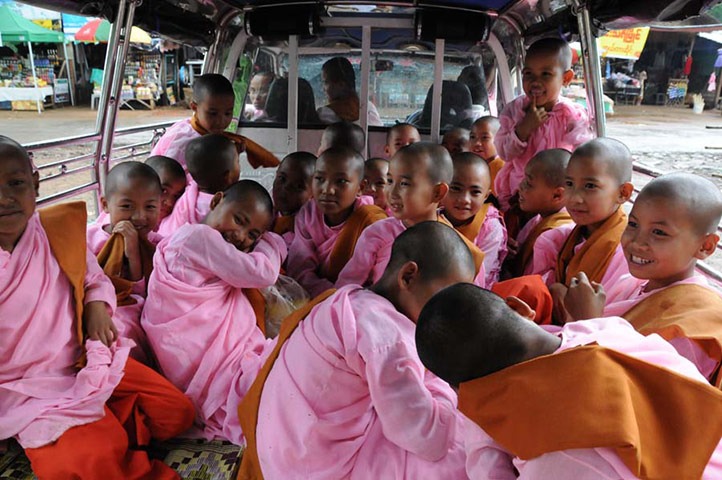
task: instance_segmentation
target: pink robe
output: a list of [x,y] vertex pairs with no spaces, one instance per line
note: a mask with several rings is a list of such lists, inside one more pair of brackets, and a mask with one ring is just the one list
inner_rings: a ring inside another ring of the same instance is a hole
[[174,159],[180,163],[187,173],[187,168],[185,158],[185,149],[190,141],[201,136],[198,132],[195,131],[191,125],[191,119],[189,118],[177,122],[168,129],[151,151],[151,156],[158,155],[166,156]]
[[[519,246],[523,245],[529,237],[529,236],[534,229],[542,220],[542,215],[537,214],[525,224],[519,232],[517,236],[516,241]],[[523,275],[529,275],[533,274],[533,261],[529,261],[524,270]],[[566,212],[566,208],[562,208],[559,212]]]
[[548,120],[530,135],[526,142],[522,142],[516,135],[515,129],[524,117],[529,101],[526,96],[520,96],[505,107],[499,119],[501,126],[495,136],[494,141],[498,154],[506,163],[497,174],[494,184],[496,195],[504,212],[509,208],[509,200],[516,192],[520,183],[523,179],[525,167],[531,158],[541,151],[556,148],[562,148],[572,151],[581,144],[594,138],[587,110],[581,105],[561,96],[550,112]]
[[[369,286],[377,282],[383,274],[390,260],[393,241],[406,229],[401,220],[391,217],[374,223],[363,231],[357,243],[352,257],[340,273],[336,283],[337,288],[349,285]],[[481,270],[475,279],[474,283],[482,287],[486,284],[486,277],[483,264]]]
[[[336,241],[343,228],[345,223],[330,228],[325,222],[323,214],[315,200],[311,200],[300,209],[295,218],[295,236],[289,250],[287,266],[288,275],[292,277],[314,297],[334,286],[332,282],[321,276],[320,272],[328,263]],[[356,199],[354,209],[358,208],[363,205],[373,205],[373,198],[369,196],[362,196]]]
[[[136,302],[135,304],[118,306],[113,316],[113,321],[118,331],[119,336],[133,341],[135,345],[131,350],[130,356],[143,364],[152,366],[154,362],[146,335],[140,324],[141,315],[145,301],[146,291],[146,279],[142,279],[133,286],[131,296]],[[96,221],[88,225],[86,234],[88,248],[96,258],[111,236],[103,227],[110,225],[110,216],[102,211]],[[150,232],[147,239],[155,246],[163,239],[157,232]]]
[[[74,366],[81,353],[76,331],[76,317],[72,288],[51,250],[47,236],[36,212],[28,222],[26,229],[12,253],[0,250],[0,356],[0,439],[15,437],[23,448],[37,448],[55,441],[69,428],[94,422],[104,417],[105,404],[122,378],[130,347],[121,340],[112,345],[110,349],[99,341],[86,340],[87,365],[79,371]],[[111,313],[116,307],[115,290],[89,250],[86,255],[85,302],[104,301]]]
[[[508,480],[516,479],[595,480],[601,479],[618,480],[637,479],[611,448],[573,449],[553,452],[525,461],[513,456],[491,438],[475,422],[465,419],[465,440],[467,456],[467,472],[470,478]],[[545,328],[560,335],[563,342],[555,354],[571,348],[596,342],[600,345],[706,383],[706,379],[699,373],[693,364],[681,356],[665,341],[657,335],[644,336],[636,332],[632,326],[622,318],[613,317],[568,323],[563,327],[550,326]],[[704,472],[703,479],[722,479],[722,442],[716,448]],[[515,467],[518,472],[518,477],[514,471]]]
[[183,226],[173,235],[160,243],[154,257],[154,267],[149,284],[148,294],[141,322],[163,374],[193,401],[203,430],[201,434],[206,439],[221,438],[240,445],[244,441],[236,409],[262,366],[261,357],[268,342],[259,328],[251,304],[241,289],[269,287],[276,282],[286,249],[283,239],[267,231],[250,254],[242,252],[224,240],[219,232],[203,224]]
[[[533,251],[532,274],[540,274],[548,286],[556,282],[556,264],[558,256],[568,236],[576,225],[572,222],[542,233],[536,240]],[[601,283],[606,291],[610,291],[614,284],[623,276],[629,274],[628,265],[621,244],[617,248],[603,277]],[[575,246],[575,254],[584,245],[584,241]]]
[[[627,274],[615,282],[607,293],[607,301],[604,311],[604,317],[611,317],[621,316],[643,300],[660,291],[655,289],[649,292],[642,292],[648,281],[635,278],[631,274]],[[709,356],[694,342],[684,337],[677,337],[669,341],[679,354],[695,364],[700,373],[708,379],[715,373],[717,361]],[[687,284],[698,285],[709,289],[722,296],[721,292],[712,287],[704,275],[699,274],[672,284],[665,288]]]
[[256,432],[259,460],[265,478],[332,480],[343,478],[354,479],[452,479],[465,478],[461,415],[456,409],[457,396],[448,385],[425,369],[417,356],[414,337],[415,325],[384,298],[355,285],[343,288],[312,310],[282,347],[262,391]]
[[186,224],[196,224],[201,222],[210,211],[210,204],[214,195],[200,191],[197,182],[190,180],[183,194],[176,203],[170,215],[166,217],[161,221],[157,230],[162,237],[166,237],[170,236],[182,226]]
[[490,205],[488,209],[486,217],[477,236],[474,240],[474,244],[485,254],[483,264],[485,272],[485,283],[482,288],[490,289],[495,283],[499,281],[499,275],[508,250],[507,243],[507,233],[503,218],[500,212],[494,206]]

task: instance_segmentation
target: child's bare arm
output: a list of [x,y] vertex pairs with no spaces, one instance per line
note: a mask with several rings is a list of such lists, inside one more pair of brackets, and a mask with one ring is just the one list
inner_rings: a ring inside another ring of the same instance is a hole
[[118,337],[118,332],[113,322],[106,303],[101,301],[92,301],[85,304],[83,315],[83,323],[87,336],[92,340],[99,340],[109,347]]
[[123,236],[124,242],[124,252],[128,262],[128,276],[127,280],[133,281],[137,281],[141,280],[143,276],[139,245],[139,239],[137,231],[130,221],[125,220],[117,223],[113,229],[113,233],[119,233]]

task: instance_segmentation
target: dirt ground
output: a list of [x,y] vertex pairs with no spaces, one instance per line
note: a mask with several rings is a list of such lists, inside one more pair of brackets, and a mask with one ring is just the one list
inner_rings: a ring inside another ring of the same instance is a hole
[[[622,141],[630,147],[636,162],[664,172],[685,171],[705,176],[722,188],[722,114],[716,110],[706,111],[699,115],[694,114],[690,108],[653,106],[616,106],[614,115],[608,117],[607,135]],[[0,134],[9,136],[22,143],[34,142],[89,133],[93,132],[97,112],[85,107],[69,107],[47,110],[42,113],[0,111]],[[116,128],[175,121],[190,116],[190,111],[182,108],[165,107],[152,110],[120,110]],[[93,152],[94,143],[38,152],[33,160],[39,166],[55,161]],[[89,182],[91,178],[90,170],[42,182],[41,196],[63,191],[71,186]],[[116,147],[149,141],[151,136],[147,133],[120,137],[115,142]],[[89,204],[89,215],[95,215],[93,193],[81,196]],[[636,187],[641,188],[650,178],[635,173],[634,182]],[[718,252],[711,263],[722,271],[722,252]],[[41,170],[43,177],[59,174],[59,168]],[[85,164],[80,162],[69,167],[76,168]],[[138,147],[137,151],[144,152],[148,147]]]

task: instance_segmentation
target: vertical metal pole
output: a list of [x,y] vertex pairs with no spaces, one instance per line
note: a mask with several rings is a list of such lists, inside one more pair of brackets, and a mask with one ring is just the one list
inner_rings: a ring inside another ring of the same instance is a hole
[[36,104],[38,113],[41,113],[41,103],[40,105],[41,100],[39,96],[40,94],[37,83],[35,66],[34,62],[34,58],[31,41],[27,41],[31,66],[31,71],[33,78],[34,88],[36,96]]
[[506,54],[500,42],[493,32],[490,35],[487,43],[496,57],[498,73],[498,79],[501,85],[502,98],[505,104],[510,102],[515,98],[511,82],[511,74],[506,57]]
[[361,69],[360,109],[359,114],[360,125],[364,132],[364,137],[366,140],[362,154],[366,159],[368,155],[368,118],[370,63],[371,35],[371,28],[368,24],[362,27],[362,46]]
[[435,143],[439,143],[440,133],[442,88],[443,84],[443,71],[444,61],[445,39],[435,39],[435,46],[434,79],[432,94],[432,101],[431,136],[431,141]]
[[589,112],[594,122],[597,136],[603,138],[606,134],[606,121],[603,102],[603,93],[601,73],[601,68],[598,49],[597,40],[593,33],[591,19],[588,4],[585,2],[577,5],[577,17],[579,26],[580,40],[582,51],[585,76],[585,81]]
[[[101,95],[99,101],[95,133],[98,134],[102,133],[107,114],[108,101],[110,97],[112,89],[112,83],[111,79],[114,77],[116,53],[118,46],[120,32],[127,4],[127,0],[120,0],[118,4],[118,11],[115,20],[111,25],[109,36],[109,41],[107,47],[103,73],[103,83],[101,87]],[[102,143],[102,138],[96,150],[96,165]]]
[[72,106],[75,106],[74,91],[74,83],[72,79],[71,70],[70,72],[71,66],[71,62],[68,56],[67,49],[65,41],[63,43],[63,47],[66,65],[67,71],[67,75],[69,86],[69,92]]
[[289,57],[288,84],[287,130],[287,154],[297,151],[298,133],[298,42],[298,35],[289,35],[289,44],[288,53]]
[[108,110],[101,140],[102,142],[102,148],[100,152],[99,179],[101,186],[101,192],[103,192],[106,177],[110,166],[116,119],[119,106],[125,66],[130,43],[130,38],[136,2],[132,0],[128,5],[127,13],[119,41],[120,42],[117,49],[116,63],[112,80],[112,86],[111,95],[108,102]]

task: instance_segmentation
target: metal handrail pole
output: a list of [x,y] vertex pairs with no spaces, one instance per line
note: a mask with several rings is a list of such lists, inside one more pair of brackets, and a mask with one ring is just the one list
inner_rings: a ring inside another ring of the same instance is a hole
[[601,67],[597,42],[592,29],[592,24],[588,2],[586,1],[575,0],[575,6],[579,28],[580,38],[580,43],[582,47],[583,62],[585,75],[585,81],[588,103],[588,111],[593,117],[596,133],[598,137],[602,137],[606,136],[606,120],[603,101],[603,92],[601,74]]

